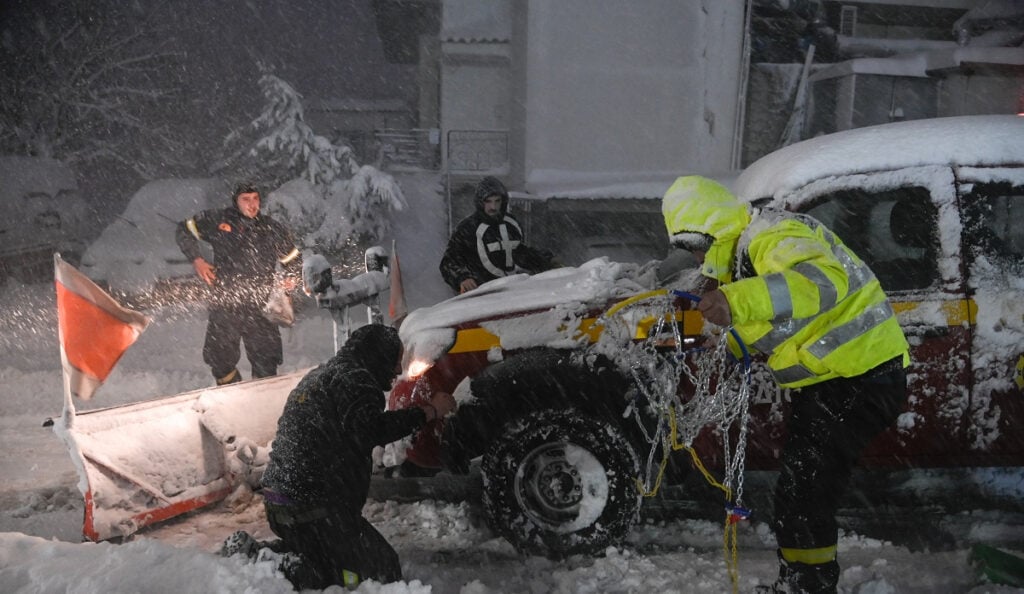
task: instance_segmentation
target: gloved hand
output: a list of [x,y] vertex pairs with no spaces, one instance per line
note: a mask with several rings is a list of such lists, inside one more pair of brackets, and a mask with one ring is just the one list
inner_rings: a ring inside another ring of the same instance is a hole
[[423,407],[428,421],[431,421],[442,418],[448,414],[456,408],[457,404],[452,395],[446,392],[435,392],[432,397],[430,403]]
[[727,326],[731,324],[731,311],[726,297],[720,290],[716,289],[701,296],[701,301],[697,304],[697,308],[706,320],[723,327]]

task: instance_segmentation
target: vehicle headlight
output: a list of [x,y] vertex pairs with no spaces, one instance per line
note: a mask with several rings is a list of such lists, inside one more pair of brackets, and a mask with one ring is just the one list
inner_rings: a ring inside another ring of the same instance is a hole
[[413,359],[409,364],[406,372],[406,376],[411,379],[415,379],[423,375],[433,364],[425,360],[419,359]]

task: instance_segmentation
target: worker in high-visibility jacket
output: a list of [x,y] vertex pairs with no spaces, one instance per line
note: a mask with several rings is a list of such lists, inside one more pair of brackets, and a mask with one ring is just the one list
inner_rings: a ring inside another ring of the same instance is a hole
[[701,262],[701,274],[709,279],[698,307],[706,320],[721,326],[731,326],[746,345],[769,356],[767,362],[779,386],[795,389],[781,461],[781,470],[774,494],[774,529],[779,549],[780,575],[775,583],[761,586],[763,592],[836,592],[840,570],[836,556],[838,530],[835,515],[859,453],[877,435],[892,425],[906,402],[906,367],[909,363],[909,346],[886,295],[871,270],[830,230],[810,216],[767,208],[753,209],[739,202],[724,186],[699,175],[678,178],[664,196],[662,209],[671,244],[694,253]]

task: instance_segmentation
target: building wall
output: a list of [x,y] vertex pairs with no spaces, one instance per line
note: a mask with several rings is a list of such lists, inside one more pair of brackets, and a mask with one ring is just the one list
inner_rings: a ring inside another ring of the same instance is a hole
[[493,44],[482,48],[461,44],[445,43],[442,67],[444,79],[441,94],[441,121],[446,129],[475,129],[484,130],[507,129],[510,123],[509,108],[511,87],[509,58],[507,54],[508,44]]
[[506,176],[509,170],[508,132],[514,121],[512,108],[513,68],[510,43],[512,0],[444,0],[442,9],[439,108],[442,149],[442,167],[454,176],[449,185],[453,187],[469,183],[488,173]]
[[1024,73],[1018,71],[1016,76],[1010,75],[1005,71],[981,69],[975,73],[954,73],[947,76],[940,82],[938,89],[938,116],[945,116],[987,114],[1014,114],[1024,109]]
[[532,171],[546,169],[574,171],[723,171],[729,169],[735,128],[743,20],[742,2],[679,2],[675,0],[650,0],[638,11],[635,4],[608,0],[521,0],[517,2],[513,42],[522,44],[523,65],[518,88],[513,89],[525,117],[523,136],[523,174],[527,179]]

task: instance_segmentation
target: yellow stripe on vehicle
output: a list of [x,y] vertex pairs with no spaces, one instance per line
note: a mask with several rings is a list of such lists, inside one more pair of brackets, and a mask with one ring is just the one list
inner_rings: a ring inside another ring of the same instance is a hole
[[458,330],[455,342],[448,352],[452,354],[470,352],[485,351],[495,347],[500,347],[500,340],[497,336],[482,328],[470,328],[472,329]]
[[[476,327],[457,331],[455,342],[447,352],[453,354],[486,351],[496,347],[501,348],[501,342],[499,337],[483,328]],[[683,335],[695,335],[700,334],[704,323],[703,317],[695,309],[675,312],[675,320],[683,322]],[[599,317],[588,317],[580,321],[575,336],[586,336],[590,343],[597,342],[603,330],[603,325],[598,323]],[[638,322],[635,334],[635,339],[643,339],[647,337],[651,327],[656,320],[653,316],[648,316]],[[564,331],[565,327],[558,330]]]
[[[945,300],[939,305],[940,310],[945,317],[945,323],[949,326],[962,326],[965,324],[973,325],[976,323],[977,311],[977,303],[972,299]],[[920,301],[893,301],[892,306],[893,310],[898,314],[913,311],[924,303]]]
[[[501,346],[499,337],[483,328],[477,327],[457,331],[455,343],[447,352],[453,354],[484,351]],[[595,342],[602,332],[602,327],[595,323],[597,319],[592,317],[582,320],[579,325],[577,335],[587,335],[590,342]]]

